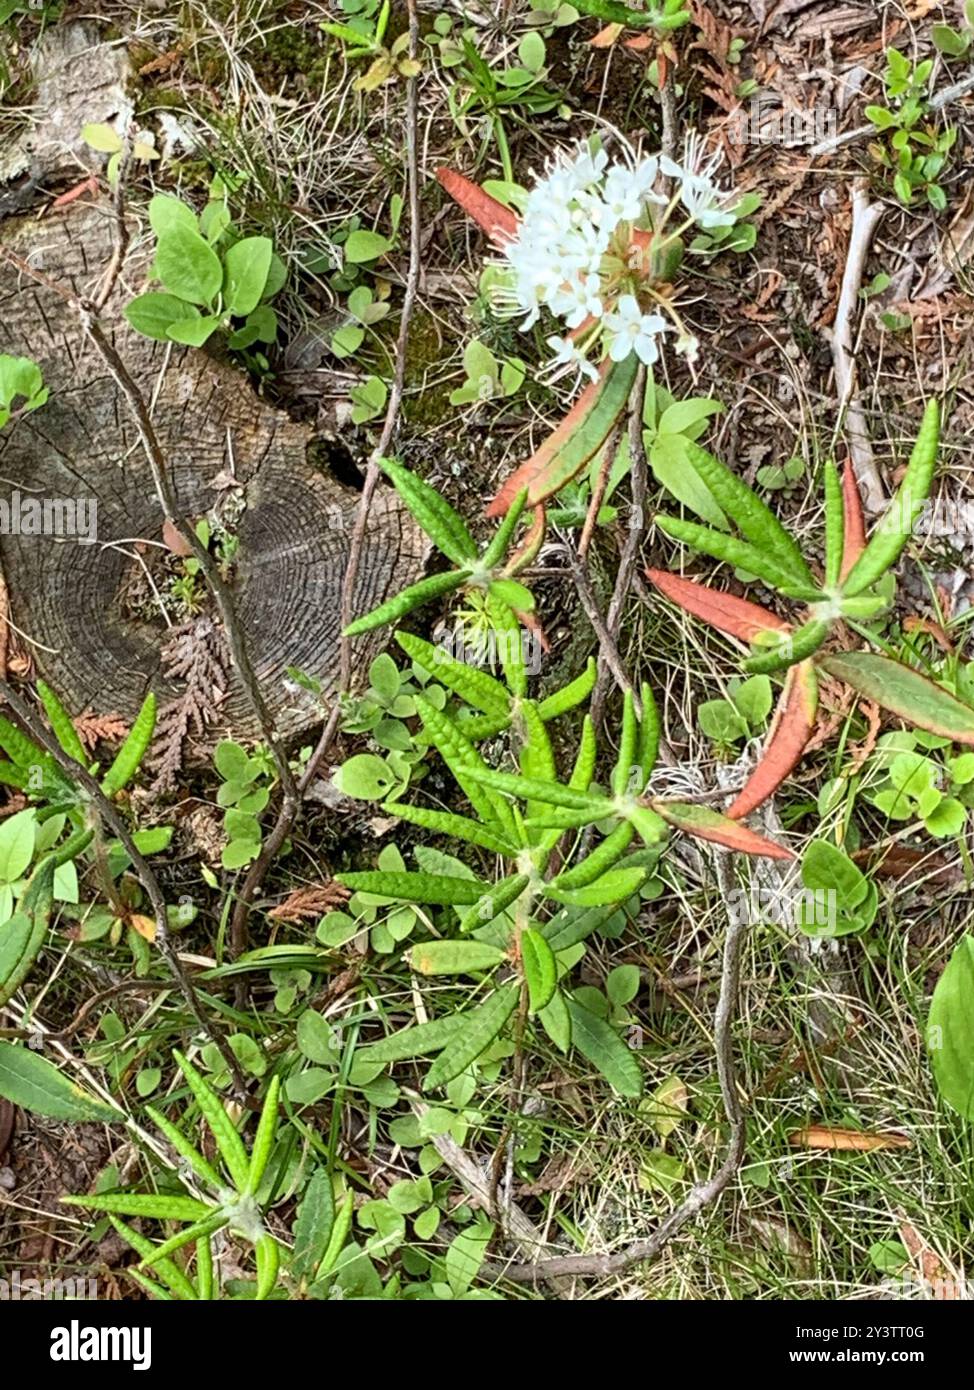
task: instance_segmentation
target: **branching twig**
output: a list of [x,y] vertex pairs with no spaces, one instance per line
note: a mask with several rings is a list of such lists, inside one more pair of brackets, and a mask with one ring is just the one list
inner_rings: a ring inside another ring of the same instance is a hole
[[838,399],[838,423],[844,422],[844,430],[866,510],[874,514],[882,510],[885,499],[883,487],[875,462],[866,420],[857,389],[853,326],[866,260],[877,226],[884,213],[884,204],[869,201],[867,184],[857,181],[852,194],[852,225],[836,316],[829,335],[832,351]]
[[[417,79],[411,76],[406,84],[406,148],[410,226],[410,255],[395,357],[394,375],[380,438],[370,456],[353,528],[342,591],[341,622],[343,630],[353,619],[352,606],[369,510],[379,477],[380,465],[395,432],[404,391],[406,350],[411,318],[418,291],[421,261],[421,235],[418,154]],[[343,635],[340,646],[338,690],[328,718],[299,783],[295,802],[283,801],[276,822],[246,876],[235,904],[230,931],[231,954],[239,954],[245,944],[249,908],[276,856],[293,827],[304,794],[331,745],[339,726],[341,698],[352,682],[352,641]],[[409,0],[409,55],[415,58],[420,40],[415,0]]]
[[[631,502],[628,533],[622,552],[614,590],[606,616],[606,629],[613,641],[617,641],[626,601],[629,594],[646,522],[646,504],[647,478],[642,416],[646,382],[646,367],[640,366],[629,401],[628,436],[630,467]],[[600,648],[597,679],[591,700],[590,713],[596,733],[600,728],[611,671],[604,651]]]
[[54,759],[71,780],[81,786],[88,795],[91,804],[121,843],[150,900],[155,923],[155,944],[159,949],[197,1024],[208,1039],[216,1045],[232,1076],[236,1090],[242,1097],[246,1095],[246,1084],[236,1058],[223,1036],[213,1030],[201,1007],[194,987],[169,936],[165,898],[155,874],[138,849],[123,818],[87,769],[64,752],[60,745],[36,719],[26,703],[7,681],[0,679],[0,695],[10,706],[32,739]]
[[746,1123],[739,1095],[733,1047],[733,1025],[736,1017],[739,989],[741,952],[746,926],[746,913],[732,909],[734,882],[730,857],[717,854],[717,880],[728,915],[722,962],[720,990],[714,1018],[714,1044],[717,1069],[729,1132],[727,1151],[719,1168],[710,1178],[694,1187],[684,1202],[661,1223],[651,1236],[634,1242],[616,1254],[559,1256],[535,1263],[504,1266],[498,1262],[483,1270],[491,1276],[519,1283],[534,1283],[538,1278],[565,1277],[607,1277],[624,1273],[633,1266],[656,1259],[671,1239],[696,1215],[719,1198],[737,1173],[745,1151]]
[[[875,135],[876,127],[871,124],[866,124],[820,142],[807,151],[812,156],[820,156],[828,154],[843,146],[867,135]],[[940,110],[954,101],[959,99],[974,89],[974,73],[938,93],[931,100],[928,108],[931,112]]]

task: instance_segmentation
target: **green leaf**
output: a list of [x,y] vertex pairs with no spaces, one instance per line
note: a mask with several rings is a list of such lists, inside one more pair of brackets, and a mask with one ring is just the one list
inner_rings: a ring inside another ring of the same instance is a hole
[[583,907],[606,905],[622,902],[636,892],[646,876],[646,870],[640,867],[611,870],[589,885],[572,889],[556,889],[549,884],[545,889],[545,896],[556,901]]
[[403,802],[389,802],[381,808],[388,814],[425,828],[436,834],[457,838],[504,856],[512,857],[517,854],[517,846],[480,822],[468,817],[411,805]]
[[33,857],[36,831],[36,813],[34,809],[28,808],[14,814],[0,824],[0,884],[10,884],[21,878],[26,871]]
[[441,552],[456,565],[464,567],[477,556],[477,547],[463,519],[441,494],[420,478],[393,459],[383,459],[380,464],[415,519]]
[[[104,123],[86,123],[81,130],[81,137],[90,148],[101,153],[116,153],[122,149],[122,139],[112,126]],[[12,13],[19,7],[15,3]],[[1,17],[6,18],[5,14]]]
[[708,488],[692,465],[689,455],[687,438],[679,434],[659,434],[650,444],[649,461],[657,481],[677,500],[710,525],[723,530],[728,528],[727,519]]
[[290,1263],[291,1274],[298,1280],[311,1280],[325,1256],[335,1222],[334,1196],[331,1176],[325,1168],[317,1167],[312,1174],[298,1208],[297,1216],[293,1229],[294,1245]]
[[553,952],[547,940],[534,928],[524,928],[521,933],[520,943],[522,970],[528,987],[530,1010],[531,1014],[539,1014],[550,1004],[555,994],[557,979],[557,966]]
[[563,1054],[567,1055],[571,1046],[571,1019],[565,999],[561,992],[556,992],[548,1004],[538,1015],[546,1033]]
[[463,1027],[467,1015],[455,1014],[440,1019],[408,1027],[379,1041],[360,1048],[356,1053],[357,1060],[386,1064],[429,1055],[439,1051],[447,1045]]
[[344,762],[336,771],[332,780],[334,785],[344,794],[354,798],[368,801],[384,799],[399,784],[399,780],[385,759],[376,755],[363,753],[355,755]]
[[198,220],[192,208],[177,198],[170,195],[158,194],[149,199],[148,212],[150,225],[157,238],[161,238],[176,226],[195,233],[198,229]]
[[155,727],[156,713],[156,696],[150,691],[144,701],[128,735],[101,783],[102,790],[106,796],[111,797],[127,786],[139,768],[151,742]]
[[974,745],[974,708],[962,702],[943,688],[911,668],[884,656],[863,652],[850,652],[830,655],[819,660],[818,665],[829,674],[851,686],[857,693],[873,701],[917,727],[964,744]]
[[968,1121],[974,1121],[974,936],[965,935],[958,943],[934,991],[927,1023],[927,1044],[930,1054],[934,1076],[940,1093],[950,1106]]
[[372,261],[386,254],[392,247],[392,242],[386,237],[376,232],[365,230],[357,230],[349,234],[344,246],[345,263],[360,264]]
[[0,1005],[5,1004],[20,987],[26,978],[44,942],[53,901],[57,855],[51,855],[40,863],[32,875],[18,905],[18,911],[5,922],[0,923]]
[[463,700],[485,713],[500,716],[510,715],[511,699],[503,685],[487,673],[452,657],[447,650],[410,633],[396,632],[396,640],[410,658]]
[[387,872],[379,870],[342,873],[335,876],[335,880],[354,891],[372,893],[383,897],[434,905],[471,905],[479,903],[484,896],[490,894],[490,886],[478,880],[415,872]]
[[0,1039],[0,1096],[23,1109],[55,1119],[77,1122],[121,1123],[125,1117],[123,1113],[89,1096],[60,1070],[30,1048]]
[[470,575],[470,570],[456,570],[445,573],[434,575],[420,581],[397,594],[369,613],[351,623],[344,631],[344,636],[356,636],[397,620],[419,605],[457,589]]
[[62,749],[68,756],[83,766],[87,766],[87,757],[83,746],[68,712],[53,690],[43,680],[37,679],[37,688],[53,731]]
[[156,273],[168,292],[181,300],[200,305],[210,305],[222,287],[223,271],[219,258],[199,232],[179,222],[173,222],[159,238],[154,267]]
[[586,1008],[570,998],[566,1001],[571,1023],[573,1044],[581,1053],[606,1079],[615,1091],[622,1096],[636,1098],[642,1094],[643,1086],[642,1071],[635,1056],[613,1027]]
[[169,328],[177,322],[189,322],[200,317],[198,309],[171,294],[156,292],[148,292],[133,299],[124,308],[124,316],[131,326],[144,336],[157,341],[170,341]]
[[492,969],[507,959],[506,951],[485,942],[475,941],[456,941],[440,940],[415,945],[410,952],[410,964],[413,969],[424,975],[451,975],[477,973]]
[[167,339],[185,346],[198,347],[203,346],[221,324],[221,317],[216,315],[199,316],[193,317],[182,317],[171,323],[167,330]]
[[223,289],[225,308],[236,317],[247,317],[261,301],[270,268],[273,244],[269,237],[255,236],[242,239],[229,248],[224,257],[224,278]]
[[474,1010],[459,1016],[463,1025],[442,1051],[423,1082],[423,1090],[428,1091],[447,1084],[474,1062],[487,1048],[504,1027],[515,1008],[519,991],[517,986],[512,984],[496,990],[485,1003]]

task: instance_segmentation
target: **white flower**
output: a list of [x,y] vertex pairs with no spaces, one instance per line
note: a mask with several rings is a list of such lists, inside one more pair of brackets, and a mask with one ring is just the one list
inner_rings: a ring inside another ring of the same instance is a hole
[[722,155],[719,150],[708,159],[705,155],[699,135],[694,131],[687,136],[682,167],[664,155],[660,162],[664,173],[681,181],[680,198],[692,219],[704,229],[732,225],[736,220],[734,213],[725,205],[733,195],[724,192],[714,181],[712,175],[722,162]]
[[695,364],[699,357],[700,346],[699,339],[695,336],[685,331],[678,336],[675,348],[677,353],[685,356],[690,365]]
[[570,367],[575,367],[585,376],[593,382],[598,380],[598,372],[578,346],[569,338],[562,338],[556,335],[551,335],[546,340],[554,355],[549,365],[555,369],[553,375],[557,377]]
[[588,317],[601,318],[603,311],[603,305],[599,296],[600,280],[596,273],[574,278],[558,288],[551,297],[549,303],[553,313],[564,319],[569,328],[578,328]]
[[657,337],[668,329],[667,321],[659,314],[644,314],[634,295],[626,294],[620,298],[614,311],[605,316],[605,327],[612,335],[609,351],[610,359],[615,362],[623,361],[633,350],[643,363],[651,366],[659,357]]

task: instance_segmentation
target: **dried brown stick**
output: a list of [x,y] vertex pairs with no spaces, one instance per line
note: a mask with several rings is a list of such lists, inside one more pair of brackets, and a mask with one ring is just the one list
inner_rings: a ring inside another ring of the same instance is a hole
[[852,224],[835,320],[829,333],[838,397],[838,422],[843,426],[865,510],[875,515],[882,510],[885,500],[883,485],[875,462],[866,419],[857,390],[855,348],[853,330],[867,256],[876,230],[885,210],[882,202],[870,202],[867,183],[858,180],[852,190]]
[[[380,465],[394,434],[400,412],[404,388],[406,352],[410,324],[418,292],[422,251],[418,157],[418,105],[416,77],[407,79],[405,124],[410,234],[409,262],[395,357],[394,375],[380,438],[370,456],[352,533],[342,592],[342,628],[353,620],[352,606],[370,505],[378,482]],[[314,779],[339,727],[341,697],[352,683],[352,640],[342,635],[339,662],[339,690],[313,752],[298,785],[296,802],[283,801],[276,822],[247,874],[237,897],[230,926],[230,949],[234,956],[244,949],[250,906],[296,820],[304,794]],[[419,43],[418,22],[415,0],[409,0],[409,54],[415,58]]]
[[636,1265],[653,1260],[691,1219],[719,1198],[737,1174],[745,1152],[746,1121],[740,1097],[732,1036],[739,996],[741,954],[747,925],[745,913],[731,909],[734,887],[733,871],[730,858],[716,855],[718,885],[728,912],[722,960],[720,989],[714,1017],[714,1045],[717,1070],[729,1133],[727,1151],[717,1171],[706,1181],[695,1186],[685,1201],[663,1220],[653,1234],[614,1254],[558,1256],[531,1264],[491,1264],[484,1272],[494,1277],[518,1283],[533,1283],[540,1279],[572,1277],[606,1277],[620,1275]]
[[235,1088],[240,1096],[246,1096],[246,1083],[236,1058],[222,1034],[214,1030],[204,1014],[194,987],[169,936],[166,901],[156,875],[138,849],[124,819],[86,767],[65,753],[58,742],[37,719],[27,704],[6,680],[0,680],[0,695],[10,707],[31,738],[53,758],[70,779],[87,793],[91,807],[119,840],[145,890],[151,904],[155,925],[154,943],[158,948],[198,1026],[208,1039],[216,1045],[232,1076]]

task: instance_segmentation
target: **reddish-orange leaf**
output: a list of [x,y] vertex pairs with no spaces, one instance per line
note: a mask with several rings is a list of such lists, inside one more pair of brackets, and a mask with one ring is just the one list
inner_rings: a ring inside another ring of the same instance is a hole
[[519,221],[514,213],[460,173],[447,167],[442,167],[436,170],[436,177],[445,190],[484,231],[497,245],[503,245],[507,240],[517,236]]
[[668,598],[686,611],[725,632],[751,644],[759,634],[770,630],[788,631],[788,624],[760,605],[713,589],[706,585],[658,569],[648,568],[646,573],[651,582]]
[[840,571],[840,581],[845,579],[865,547],[866,542],[864,517],[861,496],[851,459],[847,458],[844,468],[842,482],[844,525],[843,553]]
[[555,493],[579,472],[603,444],[625,407],[635,375],[635,355],[618,364],[607,359],[600,367],[598,380],[587,385],[567,414],[534,454],[508,478],[487,509],[488,518],[504,515],[522,490],[527,488],[529,505],[536,505]]
[[597,49],[608,48],[612,47],[623,32],[624,25],[616,23],[610,23],[600,30],[589,42],[590,46]]
[[730,819],[738,819],[747,815],[768,799],[798,762],[814,728],[818,697],[818,683],[811,661],[806,661],[790,668],[765,750],[747,783],[726,813]]
[[686,833],[737,852],[779,859],[794,859],[792,851],[772,841],[709,807],[698,804],[653,800],[650,805],[663,819]]
[[911,1140],[903,1135],[895,1133],[878,1134],[817,1124],[789,1134],[788,1141],[792,1146],[828,1150],[866,1152],[883,1149],[903,1149],[911,1147]]
[[533,562],[539,552],[544,539],[546,528],[546,515],[544,506],[539,504],[534,510],[534,517],[523,542],[507,561],[503,572],[505,576],[514,576],[527,565]]

